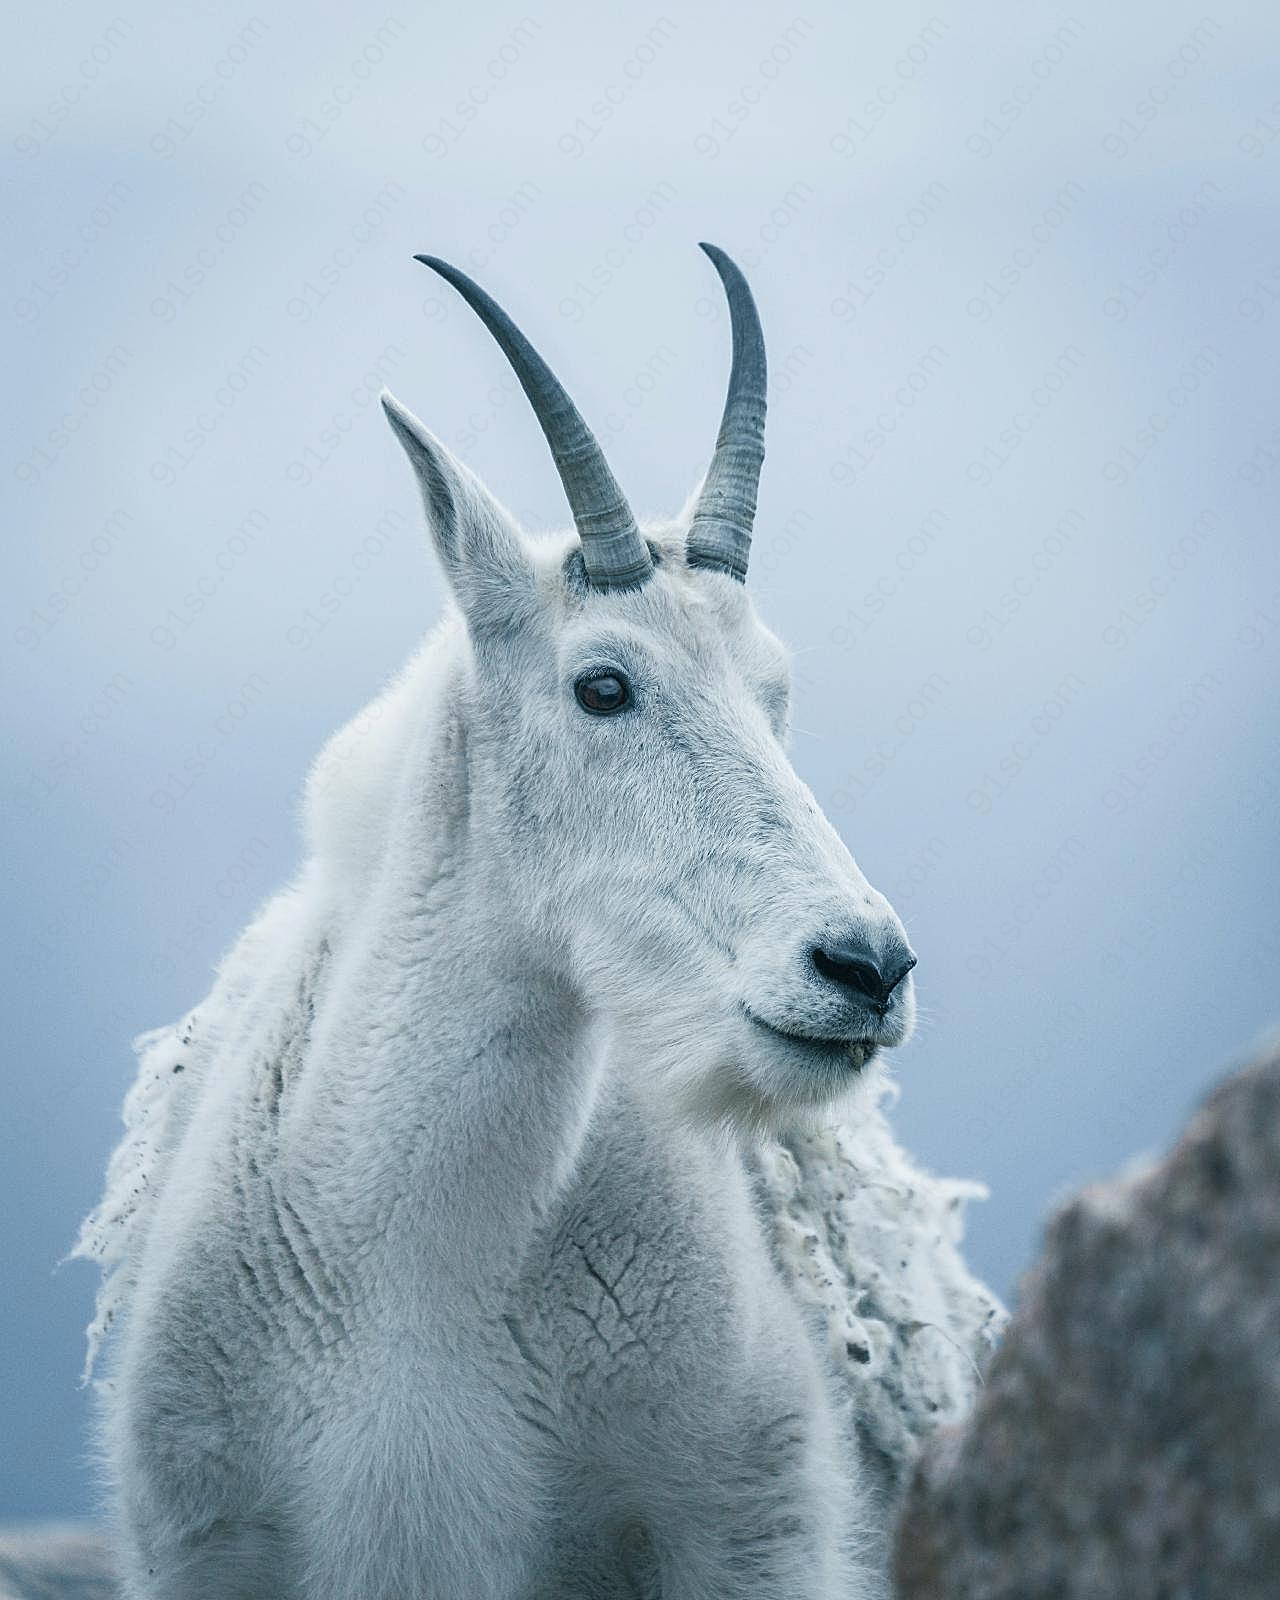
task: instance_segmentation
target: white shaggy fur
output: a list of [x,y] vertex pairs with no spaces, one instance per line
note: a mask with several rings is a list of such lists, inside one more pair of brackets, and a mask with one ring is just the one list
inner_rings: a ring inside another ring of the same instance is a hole
[[[105,1194],[76,1247],[107,1267],[89,1354],[117,1318],[103,1439],[117,1493],[127,1600],[511,1600],[661,1595],[664,1600],[861,1600],[884,1593],[877,1527],[918,1434],[963,1405],[997,1312],[955,1254],[957,1196],[907,1166],[880,1120],[878,1056],[910,1031],[911,981],[874,1025],[814,970],[809,951],[824,938],[902,936],[887,902],[869,887],[784,756],[787,662],[737,582],[683,564],[683,524],[647,530],[659,564],[643,590],[601,596],[583,583],[573,540],[527,542],[498,503],[411,416],[391,404],[458,609],[381,698],[328,745],[307,785],[308,861],[296,883],[269,903],[222,964],[213,992],[180,1026],[147,1035]],[[593,668],[626,672],[636,705],[618,717],[587,717],[574,699],[574,679]],[[849,1128],[823,1128],[839,1104]]]

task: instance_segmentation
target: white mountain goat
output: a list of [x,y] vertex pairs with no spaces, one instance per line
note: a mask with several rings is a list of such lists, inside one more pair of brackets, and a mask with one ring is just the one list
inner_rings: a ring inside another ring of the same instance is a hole
[[788,661],[743,586],[764,443],[765,354],[757,312],[741,272],[706,245],[729,298],[734,352],[725,416],[706,481],[684,518],[641,532],[587,426],[550,370],[495,301],[450,265],[419,257],[461,292],[507,355],[551,444],[577,534],[532,543],[478,480],[389,395],[383,405],[416,473],[456,610],[373,707],[333,739],[308,780],[306,866],[235,944],[208,999],[177,1027],[148,1035],[105,1194],[76,1248],[107,1266],[89,1357],[120,1310],[102,1433],[117,1500],[127,1600],[512,1600],[661,1595],[664,1600],[856,1600],[884,1593],[879,1530],[918,1435],[962,1408],[999,1311],[954,1250],[963,1186],[939,1184],[908,1167],[878,1113],[879,1055],[911,1032],[913,955],[891,906],[866,881],[786,758]]

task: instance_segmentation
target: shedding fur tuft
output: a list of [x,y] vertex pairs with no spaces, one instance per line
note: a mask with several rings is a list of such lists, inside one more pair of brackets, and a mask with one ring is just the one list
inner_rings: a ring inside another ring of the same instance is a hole
[[124,1305],[135,1276],[139,1251],[176,1142],[174,1132],[180,1101],[189,1094],[199,1050],[195,1043],[196,1014],[193,1010],[181,1023],[151,1030],[136,1037],[132,1044],[139,1063],[136,1078],[124,1101],[122,1116],[126,1132],[109,1159],[103,1198],[84,1221],[68,1259],[82,1258],[99,1262],[103,1275],[96,1299],[94,1316],[87,1330],[88,1347],[81,1383],[88,1383],[103,1342]]

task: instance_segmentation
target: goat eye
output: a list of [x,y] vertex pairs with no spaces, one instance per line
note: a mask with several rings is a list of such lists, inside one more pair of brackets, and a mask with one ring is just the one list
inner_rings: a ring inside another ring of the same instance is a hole
[[617,674],[599,674],[579,679],[575,684],[575,695],[580,706],[586,711],[595,715],[609,715],[625,709],[632,701],[631,689],[626,679]]

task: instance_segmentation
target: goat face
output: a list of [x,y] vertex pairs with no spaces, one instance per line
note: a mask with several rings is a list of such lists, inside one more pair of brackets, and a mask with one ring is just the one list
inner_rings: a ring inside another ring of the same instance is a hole
[[573,404],[503,311],[457,271],[432,260],[478,310],[508,354],[550,440],[579,528],[572,541],[528,541],[498,502],[408,411],[384,396],[389,418],[417,471],[436,545],[465,623],[465,640],[453,697],[465,731],[469,816],[516,947],[567,984],[609,1028],[619,1067],[665,1079],[673,1106],[757,1127],[830,1102],[855,1085],[878,1050],[902,1043],[913,1025],[913,957],[893,909],[867,882],[785,755],[789,689],[787,653],[757,617],[743,581],[762,445],[765,364],[755,309],[740,273],[720,252],[710,252],[728,289],[734,330],[735,362],[717,453],[700,494],[676,524],[640,530]]

